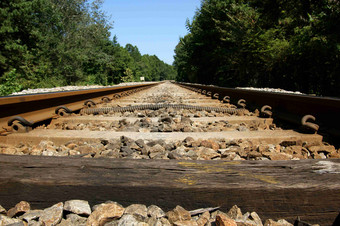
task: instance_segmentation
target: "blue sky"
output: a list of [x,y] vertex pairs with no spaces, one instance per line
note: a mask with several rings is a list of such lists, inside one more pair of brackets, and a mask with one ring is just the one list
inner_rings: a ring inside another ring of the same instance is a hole
[[117,35],[119,43],[123,46],[129,43],[137,46],[142,54],[156,55],[160,59],[169,64],[172,64],[175,46],[178,44],[179,38],[188,33],[184,25],[188,17],[191,21],[197,8],[199,8],[201,0],[105,0],[102,8],[111,18],[114,22],[111,32],[112,36]]

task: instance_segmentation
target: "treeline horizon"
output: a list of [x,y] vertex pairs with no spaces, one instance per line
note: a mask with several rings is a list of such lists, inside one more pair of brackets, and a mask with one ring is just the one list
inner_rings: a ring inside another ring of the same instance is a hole
[[177,81],[211,84],[226,87],[246,86],[279,88],[324,96],[340,96],[340,2],[331,0],[303,0],[299,1],[287,0],[203,0],[191,21],[187,20],[186,27],[189,33],[181,38],[175,50],[175,58],[174,65],[177,71]]
[[90,84],[107,85],[116,84],[121,82],[140,81],[140,77],[144,77],[146,81],[156,81],[168,79],[175,79],[176,73],[172,65],[167,64],[154,55],[141,54],[136,46],[132,44],[120,45],[116,35],[110,41],[110,30],[113,26],[108,17],[101,9],[104,0],[95,0],[91,2],[87,0],[5,0],[0,2],[0,96],[5,95],[28,88],[45,88],[68,85],[85,85]]

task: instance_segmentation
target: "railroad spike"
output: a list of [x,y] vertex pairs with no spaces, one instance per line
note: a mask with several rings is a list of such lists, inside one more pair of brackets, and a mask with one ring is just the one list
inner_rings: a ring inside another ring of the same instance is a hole
[[244,99],[240,99],[237,103],[239,107],[240,106],[241,108],[245,108],[246,106],[246,101]]
[[213,99],[219,99],[219,93],[216,93],[213,95]]
[[90,108],[95,106],[96,104],[94,101],[89,99],[90,100],[86,100],[84,103],[84,105]]
[[301,122],[301,123],[303,126],[312,130],[313,130],[316,134],[319,128],[319,125],[316,124],[311,122],[306,122],[309,120],[315,121],[317,119],[312,115],[306,115],[302,117]]
[[112,100],[107,96],[105,96],[100,99],[105,103],[108,103]]
[[224,96],[223,98],[223,102],[226,103],[230,103],[230,97],[228,96]]
[[34,122],[28,121],[22,117],[20,116],[13,116],[8,122],[8,126],[10,126],[14,132],[23,133],[28,132],[33,129],[32,128]]
[[272,110],[271,112],[272,108],[272,107],[268,105],[264,105],[261,109],[261,114],[270,118],[272,117]]
[[72,113],[72,112],[73,111],[68,108],[64,106],[60,106],[56,108],[55,111],[56,114],[62,117],[63,116],[68,115]]

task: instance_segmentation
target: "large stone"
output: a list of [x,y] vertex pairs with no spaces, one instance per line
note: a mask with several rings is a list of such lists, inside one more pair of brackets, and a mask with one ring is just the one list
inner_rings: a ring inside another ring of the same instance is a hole
[[157,218],[161,218],[165,216],[165,212],[159,207],[155,205],[152,205],[148,207],[147,212],[148,216]]
[[131,155],[134,151],[130,148],[127,146],[122,146],[120,149],[122,156],[127,156]]
[[190,125],[194,122],[188,117],[183,117],[182,115],[181,119],[181,123],[184,124],[188,124]]
[[267,152],[269,150],[269,146],[266,144],[260,144],[257,149],[260,153]]
[[43,225],[50,226],[57,225],[61,221],[63,213],[63,203],[61,202],[56,204],[51,207],[45,209],[39,219],[39,220]]
[[160,122],[166,123],[164,122],[168,123],[172,123],[173,121],[172,117],[168,116],[164,116],[160,118],[159,121]]
[[7,211],[7,216],[9,217],[13,217],[19,215],[21,215],[29,211],[30,209],[30,205],[29,203],[25,201],[21,201],[12,208]]
[[216,225],[219,226],[237,226],[237,224],[234,220],[230,218],[225,214],[217,214],[216,219]]
[[8,147],[9,148],[0,149],[0,154],[2,154],[15,155],[17,152],[16,148]]
[[0,215],[0,225],[3,226],[9,225],[18,226],[25,226],[24,222],[21,220],[15,218],[11,218],[3,215]]
[[201,146],[212,149],[216,151],[220,148],[217,142],[216,142],[212,140],[204,140],[201,142]]
[[43,210],[31,210],[27,212],[23,215],[18,218],[24,220],[29,223],[34,220],[36,220],[43,214]]
[[183,142],[186,147],[192,147],[192,145],[195,141],[194,138],[190,137],[186,137]]
[[129,146],[130,149],[140,151],[141,149],[142,148],[135,143],[137,142],[132,142]]
[[82,217],[76,214],[69,214],[66,216],[66,220],[72,223],[72,225],[86,225],[87,218],[86,217]]
[[335,147],[331,145],[323,145],[319,146],[312,146],[307,148],[312,152],[318,152],[318,153],[320,152],[331,153],[335,151]]
[[110,149],[114,150],[116,149],[120,149],[121,144],[120,140],[116,139],[110,139],[108,143],[105,147],[106,149]]
[[259,152],[255,151],[251,151],[249,152],[247,157],[252,158],[262,157],[262,154]]
[[134,142],[141,148],[145,147],[147,145],[143,142],[145,141],[141,139],[139,139]]
[[165,149],[162,145],[158,144],[155,144],[155,145],[151,147],[150,152],[153,153],[158,152],[156,153],[161,153],[165,151]]
[[68,200],[70,201],[66,201],[64,206],[64,210],[80,215],[85,215],[87,216],[91,214],[91,209],[89,204],[88,201],[80,200]]
[[235,220],[242,219],[243,217],[241,210],[237,205],[235,205],[228,211],[227,215],[231,218]]
[[126,225],[133,226],[148,226],[148,224],[147,223],[138,221],[133,215],[127,214],[126,215],[122,215],[124,216],[118,221],[118,226],[128,226]]
[[162,226],[162,224],[159,218],[158,220],[156,217],[150,217],[149,219],[148,217],[147,223],[148,225],[153,226]]
[[114,203],[104,203],[97,206],[96,207],[87,220],[86,225],[89,226],[93,226],[102,225],[111,220],[111,219],[120,218],[123,214],[125,210],[122,206],[117,203],[112,202]]
[[166,215],[170,223],[173,223],[178,221],[182,221],[191,220],[191,216],[189,211],[186,210],[182,207],[178,205],[177,207],[172,210],[166,213]]
[[148,210],[146,206],[141,204],[133,204],[125,208],[124,214],[129,214],[135,216],[138,220],[142,221],[146,219],[148,215],[147,212]]
[[200,149],[200,151],[198,153],[199,158],[206,160],[210,160],[217,157],[221,157],[219,156],[221,155],[214,150],[209,148],[202,148],[204,149]]
[[262,221],[256,212],[252,212],[250,215],[250,219],[254,221],[256,225],[260,226],[264,225],[262,223]]
[[203,226],[207,224],[210,218],[210,214],[209,211],[204,212],[202,215],[201,215],[197,221],[196,221],[198,226]]
[[58,226],[73,226],[74,224],[69,220],[62,219],[60,223],[59,222]]
[[269,158],[271,160],[290,160],[292,159],[292,155],[287,154],[283,153],[277,153],[267,152],[262,154],[264,155],[264,156]]

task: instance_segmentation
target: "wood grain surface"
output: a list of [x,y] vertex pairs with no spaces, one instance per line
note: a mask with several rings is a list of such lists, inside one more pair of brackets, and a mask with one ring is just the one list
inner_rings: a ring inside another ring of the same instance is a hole
[[298,216],[305,221],[322,225],[331,225],[340,211],[340,159],[332,160],[271,161],[187,161],[165,160],[96,159],[34,156],[20,156],[0,155],[0,204],[8,209],[23,200],[28,201],[33,208],[45,208],[58,202],[73,199],[79,199],[88,200],[92,205],[111,200],[116,201],[125,206],[133,203],[154,204],[166,210],[172,209],[178,204],[189,210],[208,207],[221,206],[222,211],[226,211],[234,205],[238,205],[244,211],[256,211],[263,220],[270,218],[275,219],[284,218],[292,222]]

